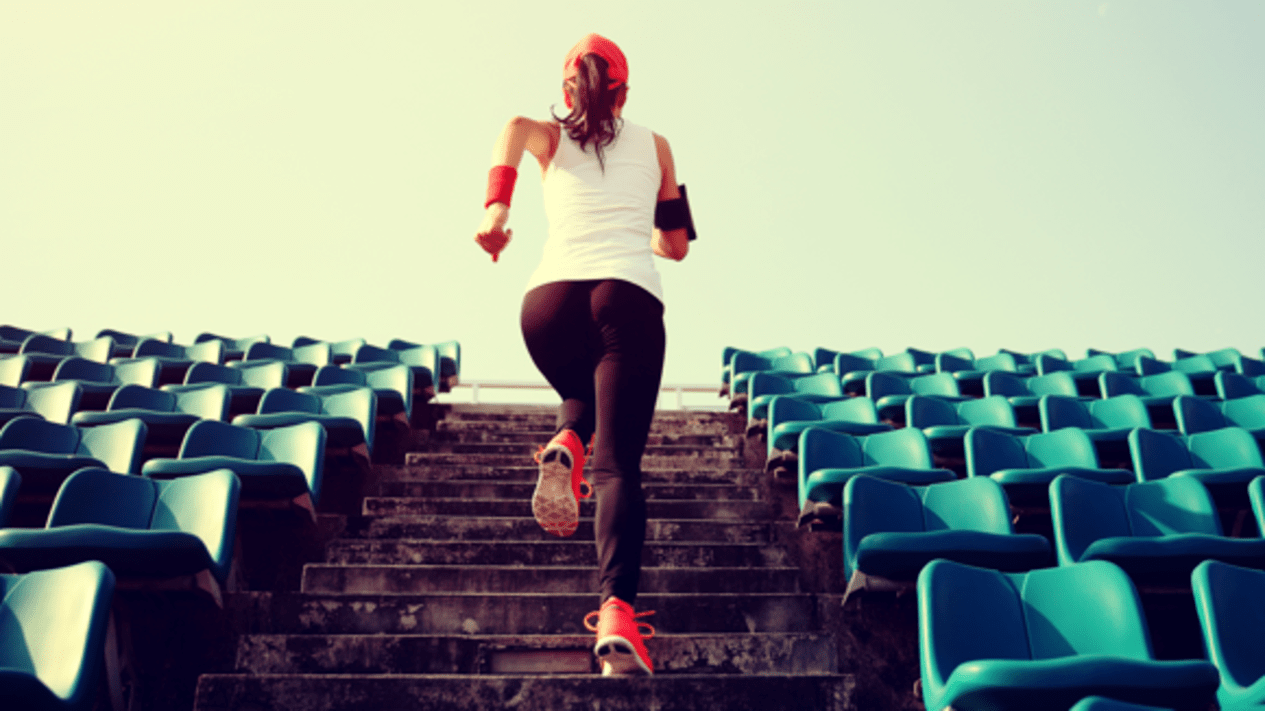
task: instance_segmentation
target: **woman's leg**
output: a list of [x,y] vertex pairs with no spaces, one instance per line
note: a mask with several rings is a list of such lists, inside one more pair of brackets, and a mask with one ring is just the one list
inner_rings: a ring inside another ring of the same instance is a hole
[[596,347],[597,335],[591,318],[589,293],[596,282],[554,282],[537,287],[525,294],[521,315],[521,326],[527,348],[536,366],[562,399],[556,432],[570,428],[586,445],[594,430],[595,416],[594,365],[597,355]]
[[596,394],[597,417],[592,467],[597,500],[596,529],[602,601],[613,596],[631,605],[637,595],[646,522],[645,502],[641,484],[641,463],[657,400],[665,352],[665,335],[662,302],[641,288],[620,280],[605,280],[593,287],[588,305],[597,330],[599,346],[596,368],[592,381]]

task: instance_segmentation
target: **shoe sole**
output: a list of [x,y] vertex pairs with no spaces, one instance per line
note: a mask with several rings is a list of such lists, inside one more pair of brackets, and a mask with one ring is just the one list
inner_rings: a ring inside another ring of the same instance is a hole
[[611,636],[600,639],[595,645],[594,652],[600,662],[603,676],[652,676],[653,672],[646,664],[637,653],[630,642],[622,636]]
[[532,499],[532,511],[537,522],[546,531],[560,537],[569,537],[578,529],[579,505],[572,488],[572,465],[571,455],[565,447],[549,447],[541,454],[538,480]]

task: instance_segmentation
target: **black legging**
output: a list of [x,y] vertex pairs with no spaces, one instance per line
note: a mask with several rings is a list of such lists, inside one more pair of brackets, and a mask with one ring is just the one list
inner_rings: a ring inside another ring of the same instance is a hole
[[562,399],[557,431],[572,429],[586,445],[595,433],[592,468],[597,506],[595,527],[602,602],[612,595],[632,605],[638,589],[646,520],[645,498],[641,487],[641,465],[659,389],[666,345],[662,303],[642,288],[621,280],[551,282],[530,290],[524,298],[520,322],[528,350],[538,368]]

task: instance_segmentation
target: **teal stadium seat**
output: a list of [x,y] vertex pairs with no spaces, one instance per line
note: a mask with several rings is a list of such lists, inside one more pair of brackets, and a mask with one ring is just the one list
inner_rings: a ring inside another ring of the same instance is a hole
[[984,396],[1000,395],[1007,398],[1015,412],[1016,421],[1019,425],[1037,427],[1040,423],[1038,408],[1040,398],[1045,395],[1059,395],[1076,398],[1081,398],[1076,383],[1069,372],[1055,372],[1044,376],[1021,377],[1001,371],[995,371],[984,374],[983,387]]
[[448,392],[459,383],[461,363],[461,355],[460,342],[453,340],[429,344],[422,344],[396,338],[390,341],[387,347],[391,350],[406,351],[426,347],[434,348],[439,357],[438,386],[440,392]]
[[0,708],[27,711],[88,711],[94,707],[100,668],[104,666],[104,651],[115,582],[114,574],[100,561],[90,561],[71,566],[16,575],[0,574]]
[[1117,352],[1113,352],[1090,348],[1087,351],[1087,357],[1092,357],[1102,355],[1106,355],[1110,356],[1115,360],[1118,370],[1132,372],[1136,372],[1136,365],[1138,358],[1143,356],[1154,359],[1156,354],[1149,348],[1140,348],[1127,351]]
[[320,367],[332,363],[332,352],[329,343],[320,343],[294,348],[289,348],[256,341],[247,348],[243,361],[247,363],[264,360],[279,361],[286,364],[288,372],[286,387],[294,388],[311,384],[316,370]]
[[1139,358],[1136,365],[1136,372],[1139,377],[1151,376],[1171,372],[1177,372],[1185,374],[1189,380],[1192,388],[1196,394],[1207,396],[1215,394],[1214,378],[1218,370],[1212,359],[1205,355],[1195,355],[1176,360],[1170,363],[1144,357]]
[[1012,354],[1002,353],[976,359],[966,359],[947,353],[937,355],[935,366],[937,372],[949,372],[958,380],[960,389],[963,394],[978,397],[983,395],[982,378],[989,372],[1005,372],[1021,374],[1021,367]]
[[770,373],[788,377],[804,377],[815,373],[812,357],[806,353],[793,353],[789,355],[769,358],[738,352],[731,362],[730,401],[731,408],[745,411],[749,396],[748,384],[751,377],[758,372]]
[[313,380],[313,385],[297,389],[301,392],[324,395],[365,386],[372,388],[377,396],[378,415],[388,417],[402,414],[407,420],[412,418],[413,375],[408,366],[398,364],[378,369],[363,371],[347,369],[331,365],[318,369]]
[[163,458],[150,460],[143,465],[142,472],[147,478],[164,479],[202,473],[223,468],[230,469],[241,478],[241,499],[253,501],[287,499],[309,496],[313,505],[319,502],[321,488],[326,437],[325,430],[318,422],[308,422],[266,430],[257,430],[212,420],[201,420],[189,428],[176,459]]
[[195,337],[194,344],[214,340],[222,341],[224,345],[224,357],[226,362],[231,361],[241,360],[250,346],[257,342],[271,343],[270,337],[264,334],[238,338],[227,337],[208,332],[204,332]]
[[344,367],[349,369],[369,371],[401,364],[408,366],[413,371],[413,384],[415,397],[420,397],[424,403],[434,397],[437,391],[436,379],[441,371],[441,364],[439,352],[434,346],[425,345],[407,349],[385,349],[370,345],[364,345],[357,350],[352,362]]
[[721,375],[722,385],[720,394],[722,397],[731,395],[729,388],[732,379],[733,369],[733,360],[738,353],[745,353],[764,358],[773,358],[792,354],[791,348],[785,346],[759,351],[754,351],[728,346],[722,350],[722,358]]
[[[22,343],[29,337],[38,332],[6,324],[0,326],[0,354],[17,354],[20,350]],[[70,329],[66,328],[56,332],[48,332],[44,335],[59,337],[63,340],[70,340]]]
[[1069,474],[1108,484],[1128,484],[1135,480],[1134,473],[1126,470],[1101,468],[1093,444],[1084,431],[1072,428],[1020,437],[987,428],[972,428],[964,439],[967,474],[972,477],[988,476],[1004,486],[1012,503],[1021,506],[1044,506],[1048,504],[1048,486],[1059,474]]
[[1066,353],[1061,349],[1049,349],[1037,352],[1022,352],[1004,348],[1000,348],[998,352],[1010,355],[1014,358],[1020,369],[1020,375],[1036,375],[1036,360],[1040,355],[1068,360]]
[[1218,370],[1222,372],[1229,372],[1249,377],[1258,377],[1265,374],[1265,361],[1244,355],[1235,348],[1226,348],[1201,354],[1176,348],[1173,353],[1176,360],[1202,355],[1207,356]]
[[376,395],[371,387],[363,386],[324,394],[302,393],[282,388],[265,391],[255,415],[240,415],[232,419],[233,425],[255,429],[270,429],[290,426],[306,422],[317,422],[325,429],[327,446],[335,448],[352,448],[363,444],[372,453],[376,416]]
[[104,364],[112,357],[114,345],[112,340],[108,337],[82,342],[73,342],[59,339],[43,334],[35,334],[26,338],[18,352],[31,358],[29,378],[33,380],[47,381],[63,359],[74,357]]
[[1126,373],[1113,372],[1103,373],[1100,377],[1100,386],[1103,398],[1115,397],[1119,395],[1131,394],[1139,397],[1147,407],[1154,427],[1161,429],[1172,429],[1177,426],[1172,420],[1172,400],[1180,395],[1194,396],[1196,394],[1187,374],[1175,370],[1164,373],[1136,378]]
[[1231,486],[1241,488],[1256,476],[1265,475],[1265,468],[1260,449],[1250,433],[1240,428],[1229,427],[1182,437],[1174,433],[1137,429],[1129,435],[1129,443],[1137,474],[1138,481],[1152,481],[1171,476],[1195,478],[1207,486]]
[[957,381],[951,373],[938,373],[910,376],[905,376],[884,372],[875,372],[866,377],[865,393],[875,404],[880,420],[903,425],[905,420],[905,402],[914,395],[935,396],[941,399],[958,401],[972,399],[961,394]]
[[1184,587],[1194,567],[1207,558],[1257,568],[1265,567],[1265,539],[1228,538],[1224,536],[1212,499],[1202,484],[1191,478],[1171,478],[1116,487],[1062,475],[1050,485],[1051,512],[1054,524],[1056,552],[1060,566],[1092,560],[1106,560],[1118,565],[1128,573],[1136,584]]
[[0,385],[0,426],[19,416],[36,416],[51,422],[62,424],[68,423],[72,414],[77,410],[82,391],[79,385],[73,382],[53,383],[29,382],[18,388]]
[[802,511],[810,501],[840,506],[844,486],[851,477],[862,474],[913,485],[929,484],[956,479],[952,471],[934,468],[925,436],[920,430],[909,428],[859,437],[822,428],[809,427],[801,434],[798,449],[798,502]]
[[17,418],[0,428],[0,466],[11,466],[23,474],[23,493],[54,493],[71,473],[83,467],[98,467],[121,473],[139,473],[146,432],[145,424],[137,419],[89,428],[47,422],[36,418]]
[[1077,394],[1086,397],[1104,397],[1099,384],[1099,377],[1102,373],[1118,371],[1119,367],[1113,356],[1103,354],[1075,361],[1071,361],[1047,355],[1039,355],[1036,359],[1036,367],[1038,375],[1047,375],[1058,372],[1066,372],[1070,374],[1077,386]]
[[0,466],[0,527],[6,526],[12,513],[17,498],[17,494],[21,484],[21,474],[10,466]]
[[822,403],[841,399],[845,397],[838,377],[832,373],[817,373],[794,378],[788,378],[771,372],[757,372],[752,375],[748,385],[748,419],[753,420],[766,420],[768,405],[776,395],[792,395],[805,402]]
[[84,468],[73,473],[60,488],[44,529],[13,528],[0,530],[0,558],[19,572],[65,566],[88,560],[102,560],[119,579],[160,580],[209,572],[220,585],[226,584],[232,564],[240,484],[236,475],[226,468],[168,481],[113,473],[97,468]]
[[228,386],[230,394],[229,415],[253,413],[257,410],[259,400],[267,389],[285,387],[288,377],[288,370],[285,363],[271,360],[247,362],[238,360],[230,362],[229,366],[219,366],[208,363],[194,363],[186,373],[184,385],[167,385],[162,388],[170,392],[178,393],[188,389],[194,389],[209,383],[219,383]]
[[807,402],[791,395],[778,395],[773,398],[768,409],[768,456],[771,460],[779,452],[797,452],[800,434],[809,427],[816,427],[854,435],[868,435],[892,430],[890,425],[878,422],[877,413],[872,401],[867,398],[856,397],[822,403]]
[[1040,398],[1038,405],[1042,431],[1051,432],[1066,428],[1077,428],[1085,432],[1092,441],[1126,441],[1129,433],[1136,427],[1151,428],[1151,423],[1147,408],[1137,395],[1122,395],[1105,399],[1088,401],[1060,395],[1047,395]]
[[1036,433],[1036,429],[1016,426],[1013,409],[1005,397],[993,396],[978,399],[959,401],[945,400],[935,396],[913,395],[905,403],[905,426],[921,429],[926,437],[933,455],[959,457],[963,456],[963,438],[972,427],[987,427],[1016,436],[1023,436]]
[[204,362],[222,366],[225,360],[224,341],[213,340],[186,346],[155,339],[146,338],[141,340],[136,346],[133,353],[134,358],[154,357],[159,360],[162,370],[160,381],[165,384],[178,383],[182,382],[189,367],[196,362]]
[[1237,427],[1247,430],[1258,442],[1265,438],[1265,395],[1254,395],[1216,403],[1200,397],[1178,396],[1172,404],[1179,431],[1187,435],[1228,427]]
[[296,348],[324,343],[330,346],[332,364],[342,365],[351,362],[356,351],[362,346],[368,344],[364,338],[357,338],[334,342],[302,336],[298,336],[293,341],[291,347]]
[[851,591],[862,586],[865,577],[913,583],[924,565],[937,558],[1006,571],[1023,571],[1047,565],[1051,556],[1050,544],[1041,535],[1013,533],[1009,504],[1000,485],[987,478],[956,480],[917,488],[860,474],[847,481],[843,496],[843,521],[844,573]]
[[159,332],[143,335],[139,335],[107,328],[101,330],[96,334],[96,338],[109,337],[114,341],[113,357],[125,358],[133,355],[137,344],[142,340],[151,339],[169,343],[173,342],[173,335],[169,332]]
[[160,364],[157,359],[150,358],[129,360],[129,362],[113,365],[72,357],[61,361],[51,377],[54,382],[74,381],[78,383],[82,391],[79,409],[104,410],[116,389],[124,385],[133,384],[151,388],[157,387],[160,371]]
[[1209,559],[1196,567],[1191,577],[1196,609],[1208,657],[1218,670],[1220,679],[1217,697],[1220,709],[1228,711],[1265,708],[1265,645],[1260,644],[1265,635],[1265,573]]
[[30,380],[31,358],[24,355],[0,355],[0,385],[6,385],[12,387],[17,387]]
[[1162,707],[1130,703],[1116,700],[1101,696],[1091,696],[1083,699],[1069,709],[1069,711],[1171,711],[1171,707]]
[[73,424],[83,427],[91,427],[135,418],[144,421],[147,427],[147,445],[179,444],[190,426],[201,419],[224,420],[227,416],[230,399],[228,387],[222,384],[207,383],[174,391],[159,390],[136,385],[125,385],[116,390],[104,411],[86,411],[77,413],[72,419]]
[[917,581],[922,692],[927,710],[984,711],[1019,709],[1027,711],[1064,711],[1086,696],[1099,695],[1120,701],[1202,711],[1213,698],[1219,681],[1215,667],[1203,660],[1155,661],[1138,594],[1126,574],[1113,564],[1102,561],[1009,574],[937,559],[924,567]]
[[[870,348],[852,351],[841,351],[817,346],[812,353],[817,372],[833,372],[840,375],[853,370],[872,370],[874,362],[883,356],[882,350],[878,348]],[[841,365],[846,369],[840,370]]]
[[1214,385],[1218,398],[1224,401],[1265,393],[1261,386],[1265,384],[1265,376],[1247,377],[1234,373],[1219,371],[1214,377]]

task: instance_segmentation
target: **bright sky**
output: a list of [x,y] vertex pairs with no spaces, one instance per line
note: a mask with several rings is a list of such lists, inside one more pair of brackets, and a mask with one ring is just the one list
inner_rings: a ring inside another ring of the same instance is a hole
[[1166,359],[1174,346],[1197,350],[1234,346],[1260,356],[1265,255],[1265,2],[1103,1],[1008,0],[733,3],[471,3],[267,1],[42,2],[0,0],[0,223],[5,297],[0,322],[38,329],[72,326],[79,341],[106,327],[140,333],[169,329],[184,344],[204,329],[238,337],[264,332],[285,345],[298,336],[463,342],[463,378],[538,380],[517,328],[522,289],[539,256],[546,230],[538,174],[525,162],[510,218],[516,239],[495,266],[474,243],[491,149],[502,124],[517,113],[543,119],[560,97],[561,58],[580,37],[595,30],[620,44],[631,63],[627,117],[668,137],[701,234],[684,263],[659,262],[667,296],[668,383],[713,383],[724,345],[942,350],[967,345],[982,357],[1004,347],[1018,350],[1152,347]]

